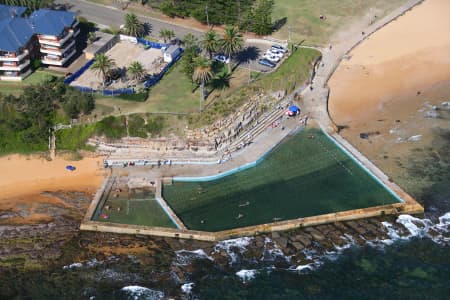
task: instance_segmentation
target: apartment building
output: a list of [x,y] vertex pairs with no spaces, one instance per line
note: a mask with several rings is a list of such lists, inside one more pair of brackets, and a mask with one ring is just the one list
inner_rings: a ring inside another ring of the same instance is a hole
[[74,56],[76,52],[76,38],[80,32],[75,14],[71,12],[43,9],[35,11],[28,17],[24,17],[27,8],[14,6],[0,5],[0,80],[19,81],[23,79],[31,73],[32,69],[30,65],[31,60],[35,58],[41,59],[42,63],[47,65],[64,66],[70,58]]

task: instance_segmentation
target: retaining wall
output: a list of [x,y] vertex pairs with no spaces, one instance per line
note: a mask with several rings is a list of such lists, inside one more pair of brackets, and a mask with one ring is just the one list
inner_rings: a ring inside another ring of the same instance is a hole
[[400,203],[346,211],[296,219],[234,229],[216,232],[212,232],[189,230],[179,230],[170,228],[142,226],[90,221],[83,220],[80,226],[80,230],[107,232],[123,234],[137,234],[175,238],[192,239],[207,241],[216,241],[245,236],[251,236],[263,233],[288,230],[303,227],[312,226],[343,221],[347,221],[401,213],[412,214],[419,214],[423,213],[423,208],[419,205],[415,205]]

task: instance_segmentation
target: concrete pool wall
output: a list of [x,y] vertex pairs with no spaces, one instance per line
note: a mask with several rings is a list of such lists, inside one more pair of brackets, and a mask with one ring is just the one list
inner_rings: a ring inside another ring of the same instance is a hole
[[413,214],[421,214],[425,210],[414,199],[393,182],[379,169],[344,139],[337,134],[329,134],[322,130],[329,139],[356,162],[379,183],[401,202],[391,204],[344,211],[281,221],[212,232],[187,229],[178,217],[170,208],[161,195],[161,189],[163,182],[168,183],[174,180],[183,181],[190,181],[194,180],[203,181],[215,180],[255,166],[263,160],[278,144],[273,146],[255,161],[216,175],[197,177],[182,177],[160,178],[156,180],[159,193],[157,193],[158,202],[171,219],[177,224],[178,229],[113,223],[93,221],[92,217],[101,201],[103,195],[113,183],[114,178],[107,178],[95,196],[80,227],[83,230],[130,234],[137,234],[209,241],[217,241],[236,237],[256,235],[265,232],[281,231],[303,227],[343,221],[353,220],[400,213]]

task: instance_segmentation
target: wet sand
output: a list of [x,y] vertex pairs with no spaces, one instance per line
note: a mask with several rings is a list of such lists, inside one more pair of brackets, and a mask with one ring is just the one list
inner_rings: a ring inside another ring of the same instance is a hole
[[[450,92],[450,0],[427,0],[377,32],[350,53],[349,59],[343,61],[330,80],[329,113],[334,122],[342,128],[341,134],[387,173],[391,175],[413,195],[430,183],[424,178],[412,179],[411,174],[406,175],[407,164],[412,158],[404,158],[413,152],[423,160],[429,153],[422,151],[437,143],[445,145],[445,136],[436,133],[450,128],[448,106],[444,103],[449,101]],[[361,138],[360,133],[366,134],[366,138]]]

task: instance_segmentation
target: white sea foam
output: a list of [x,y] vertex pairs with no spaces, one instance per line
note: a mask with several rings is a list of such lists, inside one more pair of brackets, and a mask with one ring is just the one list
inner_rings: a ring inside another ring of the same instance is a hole
[[63,267],[64,270],[71,269],[75,269],[80,268],[84,265],[81,263],[72,263],[72,264],[64,266]]
[[148,300],[158,300],[163,298],[164,297],[164,293],[160,291],[150,289],[145,287],[139,286],[126,286],[121,289],[121,291],[125,291],[128,295],[132,297],[132,299],[139,300],[143,299]]
[[186,283],[181,286],[181,289],[183,293],[187,294],[191,294],[193,288],[195,284],[191,282],[192,283]]
[[248,245],[253,238],[247,237],[243,237],[241,238],[231,239],[222,241],[215,245],[214,250],[216,252],[223,250],[230,256],[231,260],[230,264],[236,263],[238,260],[238,255],[232,250],[234,249],[238,249],[239,253],[241,254],[245,252]]
[[182,265],[189,265],[193,260],[198,259],[206,259],[213,260],[211,257],[206,254],[204,250],[200,249],[195,250],[191,251],[182,249],[184,250],[182,250],[176,251],[176,258],[174,262],[175,264]]
[[249,270],[243,269],[235,273],[238,277],[240,277],[244,284],[250,281],[255,278],[256,275],[258,271],[253,269],[254,270]]
[[401,234],[390,222],[382,222],[383,226],[387,229],[390,239],[381,240],[382,243],[389,245],[398,240],[407,240],[416,237],[429,238],[439,244],[450,245],[449,231],[450,225],[450,213],[448,212],[440,217],[438,223],[434,223],[428,219],[422,219],[407,215],[401,215],[397,218],[396,222],[403,225],[403,227],[407,229],[407,234]]
[[295,270],[299,271],[300,273],[300,271],[309,270],[314,270],[315,268],[314,264],[312,263],[311,263],[304,265],[300,265],[295,268]]
[[260,260],[263,261],[274,261],[278,259],[282,259],[288,262],[291,260],[291,256],[286,256],[283,252],[273,240],[267,237],[266,237],[264,241],[264,250],[262,256]]

